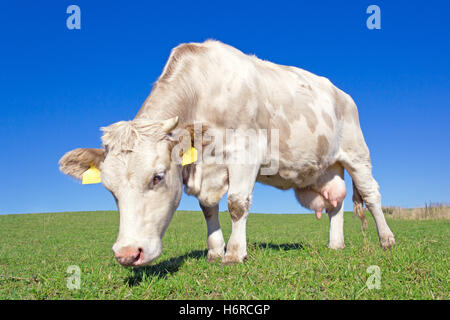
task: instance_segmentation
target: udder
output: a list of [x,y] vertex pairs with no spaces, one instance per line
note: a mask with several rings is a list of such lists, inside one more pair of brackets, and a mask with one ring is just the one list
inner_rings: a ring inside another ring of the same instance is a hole
[[346,189],[344,179],[343,180],[344,173],[343,168],[337,164],[328,169],[317,181],[314,185],[309,186],[305,188],[296,188],[295,193],[298,200],[303,206],[312,210],[315,212],[317,218],[320,219],[323,211],[325,209],[327,213],[342,203],[346,195]]

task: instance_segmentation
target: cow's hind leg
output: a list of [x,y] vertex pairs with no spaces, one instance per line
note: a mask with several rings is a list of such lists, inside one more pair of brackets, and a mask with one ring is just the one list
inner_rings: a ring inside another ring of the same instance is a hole
[[378,184],[372,175],[371,165],[369,156],[367,155],[363,157],[362,156],[354,157],[357,160],[344,161],[344,165],[352,178],[358,191],[361,195],[368,209],[374,217],[381,246],[385,249],[392,248],[395,244],[395,240],[394,235],[387,224],[381,206],[381,197]]
[[344,179],[344,169],[341,164],[337,163],[329,167],[323,177],[319,178],[319,184],[321,192],[331,205],[327,209],[330,221],[329,240],[329,248],[334,249],[341,249],[345,247],[344,238],[344,231],[343,227],[344,223],[344,199],[346,195],[346,189]]
[[[295,193],[298,200],[304,207],[314,210],[318,219],[320,219],[323,209],[325,208],[329,216],[330,221],[329,242],[329,248],[334,249],[341,249],[345,247],[344,240],[344,230],[343,232],[344,218],[343,199],[345,196],[345,184],[343,179],[344,173],[342,167],[337,165],[329,169],[319,180],[317,185],[313,187],[315,190],[308,188],[295,188]],[[326,194],[328,199],[324,199]]]
[[221,228],[220,226],[218,212],[219,214],[219,208],[218,204],[212,207],[203,206],[200,202],[200,206],[203,212],[207,225],[207,235],[208,249],[207,258],[208,262],[212,262],[219,258],[222,258],[224,255],[225,244]]
[[336,207],[331,209],[328,213],[330,222],[329,238],[329,242],[328,247],[332,249],[340,249],[345,248],[344,237],[344,201],[341,201]]

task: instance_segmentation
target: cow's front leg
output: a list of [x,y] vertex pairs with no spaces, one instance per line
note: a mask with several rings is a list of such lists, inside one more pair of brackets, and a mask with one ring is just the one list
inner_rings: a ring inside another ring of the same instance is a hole
[[248,217],[252,194],[258,168],[250,166],[244,166],[236,167],[236,166],[229,168],[228,208],[232,219],[232,232],[228,242],[225,255],[222,261],[223,264],[229,264],[240,263],[247,258],[246,224],[246,222]]
[[334,249],[340,249],[345,248],[344,237],[344,203],[343,201],[337,205],[337,207],[331,209],[328,213],[330,222],[329,239],[329,248]]
[[232,221],[232,232],[229,240],[224,258],[222,261],[223,264],[228,264],[241,263],[247,257],[246,228],[246,223],[251,199],[251,195],[243,196],[232,194],[228,196],[228,207]]
[[206,221],[207,227],[207,235],[208,249],[207,258],[208,262],[213,262],[219,258],[223,258],[224,256],[225,243],[220,225],[219,218],[219,208],[218,204],[212,207],[203,206],[200,202],[200,206],[203,212]]

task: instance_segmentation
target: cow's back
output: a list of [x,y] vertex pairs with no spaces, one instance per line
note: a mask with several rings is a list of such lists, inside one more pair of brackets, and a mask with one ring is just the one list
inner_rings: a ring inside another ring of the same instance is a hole
[[[358,132],[359,125],[356,107],[351,98],[332,84],[328,79],[313,74],[297,67],[285,66],[262,60],[252,55],[247,55],[232,47],[217,41],[210,40],[203,43],[182,44],[173,50],[163,71],[150,96],[138,114],[147,114],[156,118],[165,118],[176,115],[180,116],[182,122],[202,122],[218,129],[279,129],[279,160],[281,180],[294,176],[308,177],[312,181],[337,159],[342,148],[342,138],[352,140],[352,131]],[[160,102],[151,110],[152,101]],[[297,181],[297,183],[306,184],[310,181]]]
[[[197,120],[206,122],[218,128],[265,129],[277,129],[279,134],[279,174],[271,177],[259,177],[260,181],[286,189],[294,184],[308,184],[315,180],[325,169],[336,161],[340,148],[340,140],[344,120],[340,105],[350,106],[353,102],[350,97],[337,88],[327,79],[295,67],[283,66],[247,55],[229,46],[213,41],[209,54],[209,60],[214,62],[206,65],[208,77],[205,99],[198,106]],[[297,179],[304,176],[304,181]]]

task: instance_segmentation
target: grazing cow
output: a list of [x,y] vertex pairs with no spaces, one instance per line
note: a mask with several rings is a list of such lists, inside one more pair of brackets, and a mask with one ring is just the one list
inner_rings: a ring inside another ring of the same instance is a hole
[[[187,193],[197,197],[207,223],[208,261],[221,258],[224,264],[241,262],[247,257],[246,244],[246,224],[254,186],[256,181],[285,190],[293,188],[298,200],[302,205],[315,211],[319,219],[324,209],[328,212],[330,223],[329,247],[333,249],[344,248],[343,223],[344,219],[343,202],[345,195],[344,168],[353,179],[353,197],[355,212],[363,218],[363,201],[375,219],[381,246],[386,249],[395,246],[394,236],[384,218],[378,184],[372,176],[369,152],[360,127],[357,109],[351,97],[336,87],[327,79],[295,67],[278,65],[243,53],[235,48],[217,41],[209,40],[203,43],[182,44],[173,49],[162,73],[135,118],[130,121],[122,121],[103,128],[102,142],[105,149],[75,149],[65,154],[59,162],[61,171],[80,179],[83,173],[93,165],[100,169],[102,183],[114,196],[120,215],[119,235],[112,249],[119,263],[126,266],[142,266],[150,263],[162,253],[161,239],[180,201],[183,184]],[[232,232],[226,248],[218,218],[218,203],[226,192],[232,223]],[[275,131],[264,143],[254,142],[240,145],[217,138],[227,136],[230,131],[238,138],[247,138],[249,131],[263,130]],[[198,153],[198,161],[182,166],[173,154],[183,155],[187,149],[185,142],[186,132]],[[217,155],[219,149],[227,159],[238,152],[252,161],[207,161]],[[212,144],[216,150],[207,149]]]

